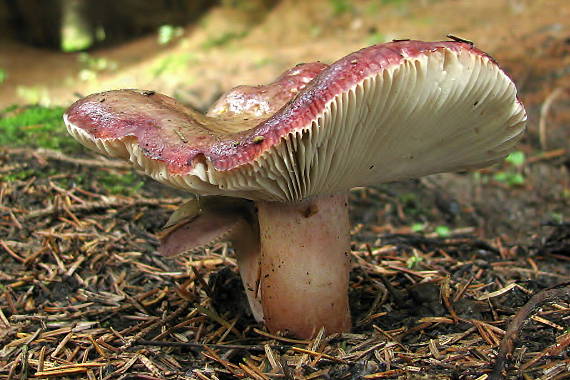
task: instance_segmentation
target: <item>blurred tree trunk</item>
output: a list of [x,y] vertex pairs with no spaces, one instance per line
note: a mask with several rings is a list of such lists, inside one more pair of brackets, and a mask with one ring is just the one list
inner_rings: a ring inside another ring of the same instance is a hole
[[62,10],[62,0],[7,0],[6,6],[9,13],[8,18],[11,28],[14,32],[15,37],[30,44],[41,47],[55,48],[59,49],[61,42]]
[[178,25],[184,25],[193,21],[215,2],[204,0],[155,0],[151,1],[131,0],[100,0],[98,1],[89,1],[86,8],[86,14],[95,27],[104,28],[107,42],[111,43],[123,41],[131,37],[148,33],[155,32],[159,26],[167,24]]
[[[5,0],[5,8],[9,14],[4,16],[9,21],[13,37],[36,46],[59,49],[62,47],[62,34],[64,29],[76,28],[83,37],[89,36],[93,43],[111,44],[121,42],[133,37],[155,32],[162,25],[185,25],[196,20],[211,6],[218,2],[209,0],[53,0]],[[104,42],[99,37],[105,35]]]

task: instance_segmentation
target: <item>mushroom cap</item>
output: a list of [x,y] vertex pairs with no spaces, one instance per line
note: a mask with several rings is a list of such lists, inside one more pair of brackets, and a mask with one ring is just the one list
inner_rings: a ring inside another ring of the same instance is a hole
[[222,195],[272,201],[297,201],[320,194],[330,194],[356,187],[422,176],[439,172],[461,170],[487,166],[506,156],[525,132],[526,113],[516,94],[515,85],[492,58],[469,43],[458,41],[429,42],[413,41],[396,41],[366,48],[344,57],[328,66],[321,63],[301,64],[287,71],[274,82],[264,86],[240,86],[228,92],[204,115],[166,96],[150,91],[120,90],[91,95],[74,103],[63,116],[69,132],[85,145],[113,157],[126,159],[158,181],[202,195]]

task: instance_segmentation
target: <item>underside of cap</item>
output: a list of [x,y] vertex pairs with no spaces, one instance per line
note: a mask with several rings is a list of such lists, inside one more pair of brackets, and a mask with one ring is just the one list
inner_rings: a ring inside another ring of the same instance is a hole
[[[245,227],[248,231],[255,231],[257,222],[251,202],[241,199],[213,196],[215,197],[204,197],[191,199],[183,204],[174,212],[161,231],[157,235],[161,243],[158,250],[163,256],[175,256],[194,253],[221,241],[228,240],[241,240],[244,236],[239,236],[239,232],[243,232]],[[256,234],[251,232],[252,236]]]
[[344,191],[350,188],[421,176],[433,173],[484,167],[506,156],[524,133],[526,121],[524,108],[517,98],[514,84],[489,56],[467,43],[453,41],[439,42],[400,41],[370,47],[351,54],[328,66],[316,63],[297,66],[267,86],[242,86],[228,92],[205,116],[163,95],[131,90],[122,90],[92,95],[75,103],[66,113],[65,119],[69,132],[85,145],[108,155],[129,160],[137,167],[160,182],[203,195],[228,195],[256,200],[297,201],[316,195]]

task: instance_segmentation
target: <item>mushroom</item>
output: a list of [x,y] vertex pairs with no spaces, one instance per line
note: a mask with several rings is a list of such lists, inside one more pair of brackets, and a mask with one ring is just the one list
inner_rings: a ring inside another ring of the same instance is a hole
[[[131,161],[134,166],[158,181],[202,196],[212,206],[225,197],[248,199],[248,203],[233,207],[192,206],[188,217],[175,218],[163,241],[162,251],[168,255],[187,252],[217,237],[233,240],[247,294],[256,318],[263,321],[271,332],[281,331],[302,338],[310,337],[323,326],[328,333],[347,331],[351,325],[347,292],[350,263],[350,240],[347,195],[350,188],[417,177],[440,172],[463,170],[487,166],[505,157],[521,137],[525,129],[526,113],[516,94],[515,85],[490,56],[464,41],[421,42],[407,40],[371,46],[344,57],[328,66],[321,63],[301,64],[287,71],[271,84],[257,87],[241,86],[229,91],[204,115],[166,96],[150,91],[120,90],[91,95],[78,101],[69,108],[64,117],[69,133],[85,145],[108,155]],[[200,243],[192,240],[209,229],[216,231]],[[170,249],[178,238],[189,241]],[[248,243],[240,240],[246,235],[251,238]]]

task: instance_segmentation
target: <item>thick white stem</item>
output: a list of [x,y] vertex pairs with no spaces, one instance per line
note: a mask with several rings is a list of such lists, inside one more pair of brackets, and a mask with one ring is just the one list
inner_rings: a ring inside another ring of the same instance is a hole
[[281,331],[303,338],[309,338],[318,332],[321,327],[325,327],[327,333],[348,331],[351,325],[348,301],[348,279],[350,267],[350,230],[347,195],[324,196],[298,203],[290,204],[271,202],[257,202],[261,245],[261,291],[264,319],[267,327],[273,332]]

